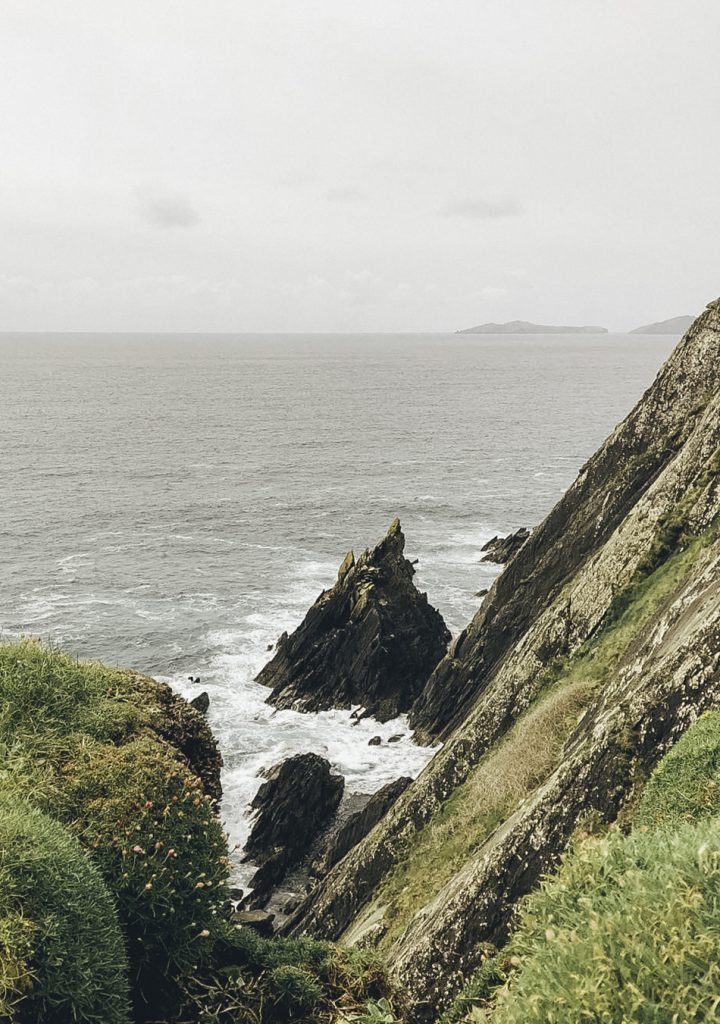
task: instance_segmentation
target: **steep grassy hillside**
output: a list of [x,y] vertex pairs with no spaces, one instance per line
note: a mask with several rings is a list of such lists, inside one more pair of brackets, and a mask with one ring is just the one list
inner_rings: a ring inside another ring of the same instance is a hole
[[589,818],[611,821],[631,804],[638,787],[667,748],[702,711],[720,704],[717,653],[720,649],[720,544],[717,531],[720,430],[720,304],[715,303],[696,321],[641,402],[582,471],[578,481],[504,571],[477,616],[430,680],[422,727],[448,737],[444,747],[373,832],[341,861],[306,902],[291,928],[295,932],[380,944],[390,959],[395,978],[409,991],[412,1020],[431,1020],[482,960],[487,943],[504,943],[515,904],[559,858],[579,823]]

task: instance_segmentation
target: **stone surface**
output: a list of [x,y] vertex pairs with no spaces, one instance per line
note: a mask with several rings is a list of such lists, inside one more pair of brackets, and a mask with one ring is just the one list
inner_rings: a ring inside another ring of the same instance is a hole
[[305,855],[320,831],[324,828],[336,812],[344,791],[343,776],[332,774],[328,760],[312,753],[294,755],[273,767],[251,803],[251,808],[257,812],[254,824],[244,850],[244,859],[257,863],[258,868],[250,883],[253,903],[266,896]]
[[267,701],[279,708],[312,711],[360,706],[358,717],[370,715],[384,722],[408,710],[446,650],[449,634],[442,618],[413,584],[414,569],[403,553],[405,540],[397,518],[384,538],[374,549],[366,551],[355,561],[351,551],[341,564],[336,585],[321,594],[293,635],[281,635],[273,658],[259,673],[257,681],[273,689]]
[[316,873],[324,874],[346,855],[360,840],[364,838],[385,815],[389,809],[412,782],[411,777],[401,777],[383,787],[371,796],[363,808],[350,816],[331,837],[324,855],[316,869]]
[[521,528],[506,536],[495,536],[482,547],[481,551],[485,553],[480,562],[490,562],[504,565],[516,554],[529,538],[530,530],[526,528]]
[[250,910],[248,911],[240,911],[234,914],[231,919],[231,923],[237,926],[241,926],[250,928],[259,934],[264,937],[272,937],[274,930],[274,921],[275,915],[261,910]]
[[202,714],[205,715],[209,709],[210,701],[209,694],[205,691],[190,700],[190,705]]

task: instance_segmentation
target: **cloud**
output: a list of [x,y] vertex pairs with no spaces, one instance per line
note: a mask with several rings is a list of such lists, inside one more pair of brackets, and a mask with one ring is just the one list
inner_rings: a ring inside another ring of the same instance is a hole
[[326,199],[331,202],[348,203],[358,202],[367,198],[367,194],[360,189],[352,186],[340,186],[328,190],[325,195]]
[[150,224],[163,228],[176,227],[189,227],[198,223],[200,219],[198,212],[187,197],[156,185],[142,185],[135,190],[143,219]]
[[498,197],[494,198],[468,198],[449,200],[440,212],[442,216],[450,218],[476,219],[485,220],[519,216],[522,211],[517,201],[510,197]]

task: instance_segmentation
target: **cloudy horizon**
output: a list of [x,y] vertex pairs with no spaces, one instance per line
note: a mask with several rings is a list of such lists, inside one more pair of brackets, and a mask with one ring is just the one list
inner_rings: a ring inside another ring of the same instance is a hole
[[545,323],[600,324],[616,330],[699,310],[718,294],[720,193],[717,187],[720,7],[714,0],[604,0],[512,0],[502,5],[474,0],[391,0],[356,3],[318,0],[310,8],[287,1],[167,0],[111,4],[103,0],[5,0],[0,17],[2,185],[0,189],[0,331],[147,331],[308,332],[451,331],[482,322],[524,319]]

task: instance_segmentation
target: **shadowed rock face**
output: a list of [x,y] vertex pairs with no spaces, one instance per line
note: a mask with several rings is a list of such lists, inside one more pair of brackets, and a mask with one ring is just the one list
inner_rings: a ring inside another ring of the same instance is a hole
[[371,796],[363,808],[350,816],[331,837],[321,860],[316,869],[316,874],[324,874],[338,862],[351,849],[360,842],[385,815],[389,809],[412,782],[411,777],[401,777],[383,787]]
[[445,653],[450,636],[442,618],[413,584],[414,567],[403,555],[405,540],[397,518],[384,538],[374,549],[364,552],[356,562],[351,551],[341,564],[336,585],[321,594],[293,635],[282,634],[274,657],[257,676],[257,681],[273,689],[267,701],[279,708],[313,711],[361,705],[364,714],[386,721],[409,709],[434,668]]
[[344,789],[343,776],[332,774],[328,760],[312,753],[305,753],[288,758],[271,769],[266,782],[261,785],[250,806],[258,814],[244,850],[246,860],[254,860],[260,865],[251,882],[254,903],[270,892],[303,857],[320,831],[337,811]]
[[504,537],[495,536],[482,547],[481,551],[485,553],[482,562],[492,562],[498,564],[506,564],[520,549],[530,536],[530,531],[526,528],[522,528]]

